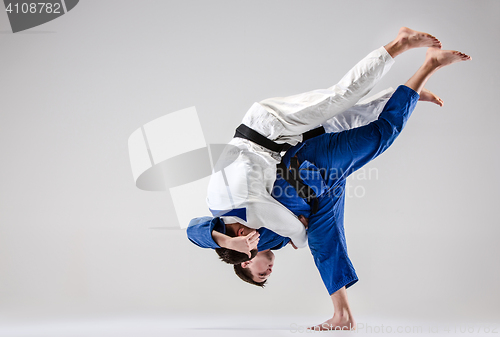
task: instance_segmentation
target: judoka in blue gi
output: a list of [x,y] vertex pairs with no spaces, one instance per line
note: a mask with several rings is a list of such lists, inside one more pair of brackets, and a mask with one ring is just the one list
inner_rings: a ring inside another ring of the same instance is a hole
[[[348,256],[344,233],[343,219],[346,179],[352,173],[384,152],[401,132],[419,99],[433,102],[441,106],[443,101],[423,87],[434,72],[442,67],[453,63],[471,59],[461,52],[429,48],[423,65],[406,83],[395,91],[385,105],[378,118],[367,125],[340,132],[328,133],[314,137],[291,148],[281,160],[286,169],[278,174],[272,193],[273,197],[297,216],[307,229],[308,243],[316,265],[334,305],[334,314],[332,318],[313,328],[319,330],[342,329],[355,329],[355,322],[347,300],[346,288],[350,287],[358,280],[353,266]],[[256,231],[241,224],[226,224],[219,218],[200,218],[193,220],[187,230],[188,237],[194,243],[205,248],[220,248],[218,237],[229,233],[228,240],[237,239],[254,240],[259,251],[256,256],[249,260],[235,264],[235,271],[240,278],[249,283],[262,286],[271,273],[274,262],[274,255],[271,250],[281,248],[290,242],[289,238],[282,237],[267,229],[259,228],[260,238],[255,238]],[[296,187],[291,189],[290,181],[285,179],[288,167],[298,167],[299,180],[314,191],[315,204],[310,199],[300,197]]]

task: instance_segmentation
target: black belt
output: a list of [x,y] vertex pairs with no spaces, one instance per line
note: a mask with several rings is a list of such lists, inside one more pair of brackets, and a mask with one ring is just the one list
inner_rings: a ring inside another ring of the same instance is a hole
[[[271,151],[280,153],[287,150],[293,146],[287,143],[279,144],[271,140],[244,124],[241,124],[236,130],[234,137],[243,138],[251,141]],[[303,142],[307,140],[325,133],[325,130],[323,126],[310,130],[302,134],[303,138]]]
[[290,160],[290,169],[287,168],[283,162],[279,163],[277,166],[277,173],[281,175],[292,187],[294,187],[299,197],[306,199],[306,201],[311,207],[311,213],[313,214],[317,213],[318,209],[318,202],[317,197],[314,191],[311,187],[304,183],[300,177],[299,170],[299,162],[297,157],[292,157]]
[[[318,210],[318,201],[314,190],[304,183],[299,174],[299,163],[297,157],[291,157],[291,166],[289,170],[282,162],[277,165],[277,172],[296,190],[299,197],[304,198],[311,207],[312,214],[315,214]],[[241,124],[236,130],[235,137],[246,139],[251,141],[265,148],[278,153],[286,151],[293,146],[287,143],[279,144],[267,138],[256,131],[245,125]],[[325,133],[325,130],[322,126],[306,132],[302,135],[303,141],[307,140]]]

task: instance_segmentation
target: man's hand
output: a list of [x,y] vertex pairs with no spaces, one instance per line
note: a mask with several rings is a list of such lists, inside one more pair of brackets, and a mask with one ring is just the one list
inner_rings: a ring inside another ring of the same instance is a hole
[[245,236],[240,236],[234,237],[229,239],[226,248],[238,251],[246,254],[251,257],[250,251],[257,248],[258,243],[260,234],[256,231],[252,231],[252,232]]
[[300,215],[299,215],[298,219],[301,221],[305,228],[306,229],[308,229],[308,218],[304,217],[306,216]]

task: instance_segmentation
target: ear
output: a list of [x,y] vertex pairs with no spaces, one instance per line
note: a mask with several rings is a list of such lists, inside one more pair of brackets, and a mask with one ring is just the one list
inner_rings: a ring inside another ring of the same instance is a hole
[[243,262],[241,264],[242,269],[243,268],[248,268],[248,266],[251,262],[251,260]]
[[236,236],[244,236],[244,232],[245,228],[242,226],[240,226],[236,233]]

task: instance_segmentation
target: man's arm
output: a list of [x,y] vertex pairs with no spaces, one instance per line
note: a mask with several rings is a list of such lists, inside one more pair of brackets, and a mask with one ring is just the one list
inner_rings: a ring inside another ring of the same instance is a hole
[[[213,228],[223,228],[223,224],[221,218],[203,217],[199,218],[195,218],[191,220],[187,229],[186,228],[186,233],[189,240],[196,245],[202,248],[211,248],[213,249],[222,247],[215,241],[212,235],[212,232],[220,233],[222,235],[226,236]],[[219,237],[221,244],[224,240],[223,238]]]
[[224,231],[225,226],[222,220],[217,217],[203,217],[192,219],[186,231],[189,240],[201,248],[221,248],[221,247],[235,250],[249,254],[250,250],[257,248],[260,234],[256,231],[254,231],[245,236],[233,237],[228,236],[220,231]]
[[221,247],[241,252],[247,254],[250,258],[251,254],[251,250],[256,249],[259,242],[260,235],[257,231],[253,231],[250,233],[244,236],[230,237],[217,231],[213,230],[212,235],[213,240]]
[[[306,230],[308,227],[308,218],[302,215],[299,215],[299,220],[301,221],[305,228]],[[291,239],[288,243],[291,244],[292,247],[297,250],[298,248],[293,242]]]
[[[212,226],[212,222],[218,222],[217,218],[206,217],[193,219],[187,229],[187,235],[190,241],[202,248],[227,248],[240,251],[237,244],[234,243],[245,239],[245,237],[236,238],[232,238],[212,228],[216,227],[218,226]],[[260,228],[256,234],[252,237],[257,248],[260,252],[267,249],[280,249],[287,245],[290,241],[290,239],[279,235],[271,230],[264,228]],[[247,249],[242,249],[246,253]],[[253,245],[252,247],[247,247],[254,249]]]
[[283,237],[290,238],[298,248],[304,248],[307,244],[307,233],[303,225],[295,214],[278,201],[269,195],[262,195],[260,199],[254,199],[247,209],[249,210],[249,217],[252,216],[253,222],[258,223],[265,224],[266,228]]

